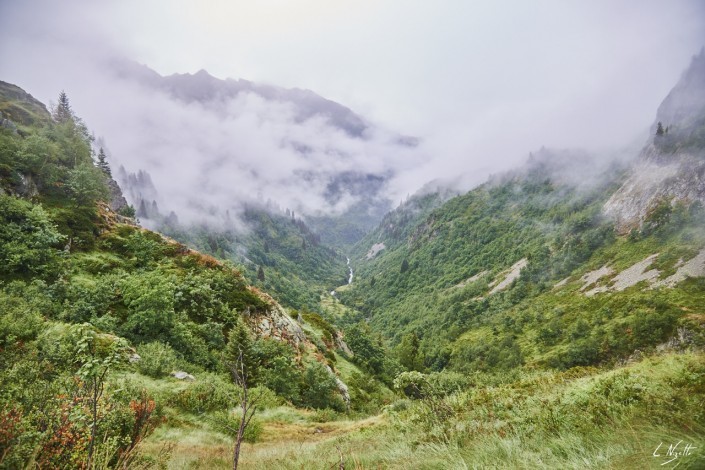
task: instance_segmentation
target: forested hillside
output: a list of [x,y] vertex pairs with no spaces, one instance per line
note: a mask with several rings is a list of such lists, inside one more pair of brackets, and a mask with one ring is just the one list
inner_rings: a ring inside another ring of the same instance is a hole
[[[601,176],[603,180],[592,188],[565,185],[551,168],[556,157],[547,152],[538,154],[525,170],[490,183],[446,203],[414,227],[400,245],[391,236],[362,244],[354,260],[358,275],[357,285],[341,294],[342,302],[356,307],[362,317],[396,343],[409,334],[418,337],[427,368],[438,370],[448,367],[462,371],[506,369],[528,364],[558,367],[595,364],[627,357],[636,349],[655,346],[672,336],[689,311],[702,303],[701,279],[694,279],[674,288],[644,289],[643,284],[619,293],[587,296],[585,289],[591,285],[582,275],[608,264],[615,274],[657,252],[661,279],[676,271],[676,263],[694,258],[705,244],[702,231],[703,216],[700,206],[678,207],[664,216],[654,212],[642,229],[625,238],[616,236],[612,222],[602,215],[602,205],[623,180],[624,171],[612,167]],[[368,258],[372,245],[385,242],[389,247]],[[631,337],[623,335],[627,329],[635,331]]]
[[244,209],[238,222],[238,227],[212,227],[205,225],[182,226],[177,223],[162,223],[158,226],[160,231],[205,253],[234,262],[241,266],[250,283],[259,287],[270,293],[283,305],[297,309],[318,310],[320,295],[346,282],[347,276],[346,259],[342,253],[321,243],[320,236],[312,231],[305,222],[294,214],[279,214],[276,210],[262,206],[252,206]]
[[705,150],[701,124],[705,111],[703,96],[705,54],[699,54],[660,108],[652,134],[638,158],[628,164],[601,160],[579,152],[542,150],[532,154],[523,168],[496,177],[471,192],[454,198],[426,215],[423,211],[400,208],[355,247],[353,262],[357,272],[357,284],[339,293],[342,302],[356,310],[347,320],[364,320],[395,344],[412,341],[419,345],[417,369],[441,370],[448,368],[464,372],[505,370],[523,366],[561,368],[613,363],[624,360],[636,351],[651,350],[681,332],[691,340],[702,337],[700,308],[705,302],[702,255],[705,244],[702,179]]
[[[147,456],[142,450],[142,441],[160,424],[179,430],[190,416],[200,416],[201,424],[221,439],[237,428],[238,418],[228,410],[238,404],[243,390],[230,375],[234,362],[247,371],[247,384],[264,408],[287,404],[314,409],[356,409],[370,404],[359,402],[356,386],[347,387],[335,374],[334,340],[330,333],[319,340],[323,327],[336,333],[320,319],[312,325],[296,322],[271,297],[250,286],[235,266],[198,252],[157,233],[139,228],[134,220],[115,213],[109,208],[109,170],[97,157],[89,130],[73,111],[64,93],[51,115],[43,105],[17,87],[3,82],[0,91],[2,126],[0,130],[0,300],[0,467],[64,468],[160,465],[168,455]],[[256,423],[249,427],[247,439],[256,440],[262,424]]]

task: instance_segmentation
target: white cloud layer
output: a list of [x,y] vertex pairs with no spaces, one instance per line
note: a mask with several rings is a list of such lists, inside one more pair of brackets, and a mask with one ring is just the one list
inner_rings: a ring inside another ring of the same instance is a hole
[[[481,181],[490,173],[510,168],[540,146],[604,148],[627,143],[651,124],[656,108],[692,57],[705,43],[705,9],[701,1],[496,1],[346,0],[178,1],[29,1],[0,3],[0,79],[16,83],[43,101],[54,99],[63,88],[91,129],[104,138],[114,157],[132,170],[147,169],[169,205],[183,212],[196,195],[203,205],[230,206],[245,198],[273,199],[283,207],[306,209],[329,207],[320,196],[329,176],[341,171],[396,172],[388,190],[395,200],[435,178],[463,178],[467,185]],[[289,107],[244,94],[228,104],[227,117],[197,103],[187,104],[113,75],[106,63],[123,56],[144,63],[164,74],[206,69],[218,77],[244,78],[287,87],[307,88],[350,107],[385,128],[420,137],[422,144],[416,151],[392,145],[393,134],[380,129],[366,141],[352,138],[316,118],[299,123]],[[290,141],[304,142],[314,150],[305,157],[291,149]]]

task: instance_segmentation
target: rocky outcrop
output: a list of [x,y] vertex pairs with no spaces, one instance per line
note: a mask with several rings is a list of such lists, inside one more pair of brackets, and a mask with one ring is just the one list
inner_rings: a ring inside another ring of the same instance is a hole
[[39,195],[39,191],[35,182],[31,175],[20,175],[20,183],[17,188],[17,193],[21,196],[25,198],[30,199],[37,197]]
[[655,209],[664,203],[689,205],[695,202],[705,203],[705,49],[696,56],[677,84],[658,108],[657,117],[652,126],[652,135],[639,156],[623,186],[606,202],[603,208],[606,215],[614,220],[618,232],[622,234],[641,228]]
[[333,377],[335,379],[336,385],[348,409],[350,405],[350,397],[349,390],[347,386],[340,378],[336,376],[332,369],[328,366],[326,366],[327,370]]
[[705,107],[705,48],[703,48],[698,55],[694,56],[690,65],[681,77],[676,85],[659,106],[656,120],[652,126],[652,134],[656,134],[658,122],[661,122],[663,126],[669,128],[669,134],[681,137],[692,129],[695,123],[703,118],[703,111]]
[[457,288],[462,288],[479,280],[489,274],[489,271],[485,270],[482,271],[461,282],[454,286],[452,287]]
[[[599,280],[604,277],[613,274],[614,270],[608,266],[605,265],[598,269],[587,273],[582,276],[580,280],[583,284],[580,290],[582,292],[586,290],[589,287],[595,284]],[[569,278],[560,281],[565,285]],[[560,287],[559,286],[560,283],[555,286]]]
[[369,260],[373,259],[378,253],[386,248],[386,247],[384,243],[375,243],[370,249],[366,255],[366,259]]
[[[586,296],[592,296],[598,293],[612,291],[622,291],[643,281],[653,283],[658,277],[661,272],[655,269],[647,270],[653,262],[658,257],[658,253],[649,256],[645,259],[631,266],[618,274],[611,280],[609,284],[598,286],[585,293]],[[613,271],[609,268],[602,268],[609,270],[610,274]]]
[[112,210],[109,204],[101,202],[98,203],[98,213],[100,217],[108,228],[116,224],[123,224],[132,226],[137,227],[138,225],[135,219],[123,216]]
[[621,291],[645,281],[647,288],[673,288],[679,283],[691,277],[705,277],[705,247],[699,253],[688,261],[680,260],[672,267],[677,270],[671,275],[661,279],[662,272],[657,269],[649,269],[660,254],[653,254],[616,274],[614,269],[606,265],[597,270],[586,273],[579,280],[584,284],[579,290],[589,297],[600,293]]
[[254,292],[262,299],[269,304],[269,308],[264,312],[258,312],[246,314],[245,316],[249,325],[252,330],[258,337],[274,339],[287,342],[296,348],[303,343],[308,342],[307,338],[304,332],[297,322],[290,317],[283,308],[272,298],[268,295],[254,288],[249,289]]
[[705,277],[705,249],[703,249],[692,259],[686,262],[680,261],[678,265],[677,270],[674,274],[653,284],[653,287],[674,287],[676,284],[685,280],[689,277]]
[[191,381],[195,381],[196,380],[194,376],[184,371],[176,371],[169,374],[173,377],[179,380]]
[[128,206],[128,203],[124,196],[120,187],[118,183],[117,183],[112,177],[108,179],[108,186],[110,193],[110,200],[109,204],[111,209],[116,212],[120,212],[124,208]]
[[353,357],[354,355],[353,351],[349,347],[345,341],[344,341],[342,332],[336,330],[336,334],[334,338],[334,344],[336,349],[341,351],[350,357]]
[[655,145],[651,144],[642,152],[642,156],[632,169],[631,174],[619,190],[615,192],[605,204],[603,208],[605,215],[613,219],[618,233],[625,234],[634,229],[639,229],[658,205],[664,202],[674,205],[679,203],[689,205],[697,201],[705,204],[705,155],[694,155],[688,152],[665,155]]
[[488,295],[490,295],[506,289],[517,279],[520,277],[521,270],[528,265],[528,260],[525,257],[517,262],[506,271],[499,274],[493,282],[488,286],[492,288]]

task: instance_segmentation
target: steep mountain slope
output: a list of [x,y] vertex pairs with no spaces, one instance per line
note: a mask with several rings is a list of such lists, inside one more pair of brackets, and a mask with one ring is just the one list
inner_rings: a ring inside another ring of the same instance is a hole
[[[620,174],[611,170],[598,187],[580,189],[561,182],[558,173],[553,171],[560,156],[545,150],[526,169],[491,182],[467,194],[452,199],[410,228],[405,228],[400,241],[387,234],[358,248],[354,262],[358,279],[351,290],[340,293],[341,300],[359,311],[375,326],[396,342],[409,332],[418,335],[434,369],[447,365],[449,351],[443,345],[453,341],[477,322],[486,321],[491,311],[502,312],[526,298],[531,298],[550,288],[551,280],[560,280],[587,260],[594,251],[613,240],[612,229],[602,221],[600,210],[608,188],[618,185],[607,176]],[[525,266],[523,273],[516,281],[502,282],[509,277],[512,267],[518,271]]]
[[647,144],[634,164],[628,180],[605,204],[605,212],[615,220],[618,230],[623,233],[642,227],[646,218],[660,206],[664,207],[669,205],[674,208],[681,204],[688,206],[694,203],[705,204],[705,112],[705,49],[693,58],[690,68],[686,70],[678,83],[659,107],[653,127],[653,140]]
[[[233,407],[244,394],[229,376],[235,358],[249,371],[245,383],[260,408],[247,432],[242,465],[246,468],[368,467],[373,468],[663,468],[667,464],[700,469],[705,463],[705,416],[702,405],[705,394],[705,211],[697,199],[696,177],[675,173],[685,191],[647,207],[622,234],[611,210],[632,204],[635,185],[646,194],[657,193],[663,180],[644,178],[634,183],[640,165],[600,164],[583,152],[540,150],[523,166],[458,197],[440,190],[419,193],[392,212],[350,252],[354,282],[327,293],[332,284],[346,282],[345,257],[321,245],[317,236],[294,214],[243,204],[239,215],[250,231],[213,230],[205,225],[180,234],[177,214],[164,216],[157,201],[136,209],[199,248],[246,263],[245,272],[116,215],[103,201],[109,196],[105,173],[94,165],[90,134],[68,105],[53,116],[17,87],[0,83],[0,363],[0,468],[142,468],[231,468],[233,431],[241,422]],[[696,129],[682,124],[683,134],[670,129],[648,143],[641,158],[657,147],[659,164],[686,151],[695,165],[702,152]],[[687,89],[701,77],[698,59],[668,113],[696,123],[705,110],[688,108]],[[305,307],[321,298],[321,313],[288,310],[245,280],[248,275],[273,288],[286,304]],[[152,191],[147,173],[133,177],[143,196]],[[676,102],[687,103],[687,113],[678,113]],[[345,325],[343,335],[331,322]]]
[[[229,229],[227,223],[220,227],[204,225],[181,226],[177,223],[166,223],[159,226],[161,231],[181,241],[219,258],[230,260],[244,267],[243,272],[250,282],[270,292],[282,304],[295,309],[317,310],[320,295],[346,282],[348,274],[345,256],[321,243],[320,236],[310,230],[305,222],[294,215],[278,214],[275,209],[258,206],[249,206],[242,213],[238,222],[239,228],[234,222]],[[244,222],[246,229],[241,228]]]
[[231,214],[229,210],[211,213],[210,222],[181,223],[177,214],[172,211],[167,215],[163,215],[157,202],[160,197],[149,173],[143,171],[128,174],[122,166],[117,174],[130,199],[136,202],[136,215],[141,223],[212,256],[229,260],[243,267],[243,273],[253,285],[265,288],[281,303],[290,308],[316,310],[320,293],[329,291],[344,282],[347,271],[345,257],[323,243],[319,234],[312,231],[304,220],[288,209],[284,212],[274,205],[258,203],[242,204]]
[[[689,344],[702,336],[703,274],[702,251],[705,247],[702,205],[698,203],[702,187],[699,170],[705,145],[696,138],[705,110],[700,100],[704,78],[701,53],[659,110],[660,116],[675,116],[671,133],[652,136],[633,168],[608,167],[595,173],[587,155],[543,150],[533,155],[524,169],[494,179],[467,194],[452,199],[403,231],[400,240],[381,225],[374,237],[366,239],[355,248],[356,283],[338,295],[342,302],[355,310],[350,321],[364,319],[397,345],[405,338],[419,338],[419,352],[426,358],[423,367],[464,371],[512,369],[524,365],[559,367],[612,363],[670,340]],[[640,208],[630,237],[619,237],[624,231],[623,218],[613,222],[614,212],[631,213],[633,205]],[[644,162],[659,166],[657,178],[644,178]],[[655,204],[653,194],[669,195],[664,204]],[[663,168],[675,159],[678,170],[668,173]],[[688,104],[681,113],[675,109],[680,102]],[[668,138],[668,146],[659,143]]]

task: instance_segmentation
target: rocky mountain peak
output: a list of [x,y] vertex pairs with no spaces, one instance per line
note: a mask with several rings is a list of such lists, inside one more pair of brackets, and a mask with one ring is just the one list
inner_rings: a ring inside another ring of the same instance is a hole
[[620,189],[605,203],[604,213],[615,221],[618,232],[627,233],[633,229],[639,229],[656,207],[665,203],[674,206],[678,204],[689,205],[695,202],[705,203],[705,48],[693,58],[689,67],[658,108],[656,121],[652,127],[652,134],[634,164],[629,176]]
[[657,130],[657,125],[660,121],[663,126],[675,130],[691,127],[695,122],[702,118],[705,110],[705,47],[697,55],[693,57],[690,65],[685,71],[678,82],[662,102],[657,111],[657,116],[652,128],[654,135]]

